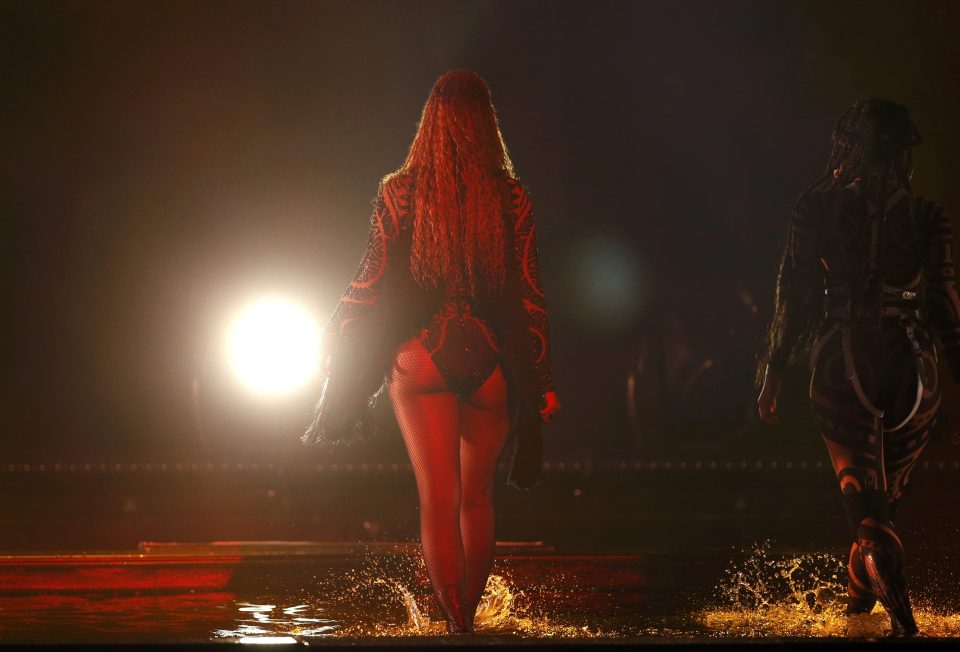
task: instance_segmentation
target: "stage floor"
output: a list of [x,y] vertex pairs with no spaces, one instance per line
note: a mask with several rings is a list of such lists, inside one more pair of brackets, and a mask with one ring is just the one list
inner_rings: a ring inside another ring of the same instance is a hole
[[[452,642],[443,631],[415,543],[328,544],[304,542],[225,542],[210,544],[141,544],[137,551],[122,552],[9,555],[0,558],[0,641],[4,644],[134,644],[299,643],[308,645]],[[779,550],[762,545],[728,552],[669,552],[599,555],[555,550],[549,545],[534,543],[500,543],[494,572],[478,616],[476,635],[453,641],[461,644],[586,643],[590,644],[820,641],[880,638],[887,633],[887,618],[879,612],[849,620],[842,616],[843,555]],[[913,589],[919,623],[927,639],[960,636],[960,589],[954,573],[958,556],[920,550],[912,561]]]

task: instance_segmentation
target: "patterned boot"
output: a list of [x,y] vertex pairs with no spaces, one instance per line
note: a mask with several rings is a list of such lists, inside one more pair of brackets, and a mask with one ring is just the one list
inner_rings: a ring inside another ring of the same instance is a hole
[[907,637],[915,635],[918,631],[906,589],[905,582],[902,578],[898,578],[890,559],[882,552],[874,548],[866,548],[861,546],[861,554],[874,592],[885,609],[891,620],[892,636],[897,637]]

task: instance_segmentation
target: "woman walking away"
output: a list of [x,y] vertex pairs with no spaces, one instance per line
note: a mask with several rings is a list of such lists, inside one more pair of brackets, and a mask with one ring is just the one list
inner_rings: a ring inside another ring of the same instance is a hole
[[776,310],[769,332],[769,347],[761,367],[764,382],[758,401],[761,418],[776,424],[781,372],[788,362],[808,352],[811,366],[810,401],[835,470],[849,522],[852,543],[849,556],[848,613],[867,613],[878,599],[890,617],[894,635],[907,636],[917,633],[904,574],[904,550],[895,523],[898,505],[910,475],[929,438],[940,408],[941,393],[934,342],[938,338],[954,378],[960,380],[960,300],[955,289],[951,225],[941,206],[911,194],[912,150],[921,140],[906,107],[886,99],[868,99],[856,103],[840,119],[833,134],[833,151],[824,176],[798,199],[777,281]]
[[541,424],[560,409],[552,379],[547,313],[539,277],[533,212],[525,187],[515,178],[485,81],[471,71],[458,70],[445,73],[432,88],[406,162],[382,181],[367,248],[359,270],[325,329],[330,374],[305,442],[352,437],[369,431],[368,407],[387,379],[394,411],[414,469],[419,496],[421,544],[429,577],[450,633],[468,633],[492,566],[495,542],[492,491],[497,458],[512,430],[517,442],[509,481],[526,488],[536,482],[540,469]]

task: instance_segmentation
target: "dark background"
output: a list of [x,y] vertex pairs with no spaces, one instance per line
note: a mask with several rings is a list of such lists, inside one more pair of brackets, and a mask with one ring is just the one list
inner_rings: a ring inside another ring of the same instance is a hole
[[[323,322],[356,268],[378,179],[402,163],[431,83],[445,70],[468,66],[488,79],[515,166],[530,190],[538,217],[542,273],[551,312],[556,380],[565,410],[549,431],[548,456],[621,457],[706,451],[774,455],[799,449],[821,452],[806,409],[801,368],[784,395],[785,435],[775,436],[752,420],[753,366],[771,304],[775,269],[793,200],[823,170],[833,122],[849,104],[868,95],[891,97],[908,105],[926,141],[916,152],[915,190],[955,210],[960,203],[957,116],[960,72],[960,4],[953,2],[527,2],[225,2],[5,2],[0,5],[0,191],[2,291],[0,414],[3,455],[11,461],[194,454],[230,455],[242,450],[301,455],[297,437],[314,398],[315,387],[290,400],[269,404],[239,392],[218,372],[223,325],[245,301],[269,290],[301,299]],[[402,450],[389,434],[359,454]],[[197,411],[191,393],[195,376],[205,390]]]

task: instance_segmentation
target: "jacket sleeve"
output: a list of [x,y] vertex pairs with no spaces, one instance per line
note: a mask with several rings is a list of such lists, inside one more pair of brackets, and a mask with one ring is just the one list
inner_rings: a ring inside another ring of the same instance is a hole
[[929,321],[934,331],[940,340],[954,379],[960,381],[960,300],[956,291],[955,269],[952,253],[953,231],[948,217],[941,206],[931,202],[928,207],[929,217],[929,226],[924,267],[926,282],[926,308]]
[[370,222],[370,231],[358,270],[340,300],[333,314],[324,328],[323,337],[326,350],[330,351],[342,337],[346,336],[362,320],[370,316],[380,296],[383,278],[399,229],[398,193],[389,180],[380,190]]
[[544,292],[540,281],[535,223],[531,202],[524,186],[511,178],[510,183],[512,204],[514,215],[514,242],[517,267],[520,277],[520,284],[523,306],[526,314],[539,390],[542,395],[554,390],[549,331],[549,320],[544,297]]
[[824,275],[818,252],[815,221],[818,213],[816,199],[813,193],[809,193],[798,201],[790,222],[787,247],[783,258],[777,289],[774,331],[779,333],[778,340],[771,342],[768,363],[771,368],[780,371],[786,367],[802,338],[807,325],[814,316],[811,312],[818,310],[824,289],[823,281]]

